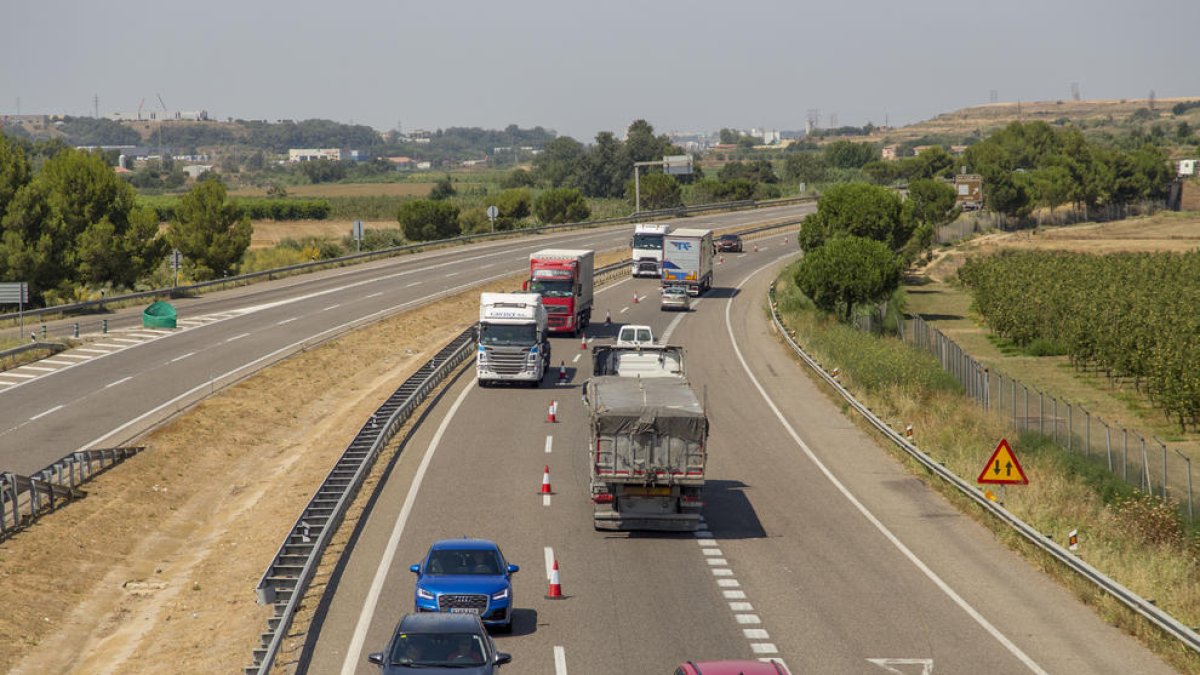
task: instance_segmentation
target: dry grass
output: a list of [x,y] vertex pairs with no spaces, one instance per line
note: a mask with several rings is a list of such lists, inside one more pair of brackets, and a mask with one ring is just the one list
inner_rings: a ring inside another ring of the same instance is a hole
[[[1035,528],[1063,542],[1069,529],[1079,528],[1081,539],[1080,557],[1144,597],[1153,598],[1160,607],[1188,625],[1200,624],[1200,558],[1194,545],[1189,549],[1176,511],[1149,513],[1144,509],[1129,509],[1115,496],[1132,492],[1105,470],[1063,452],[1032,434],[1014,440],[1004,420],[985,412],[959,393],[913,384],[917,382],[937,383],[941,368],[928,355],[898,346],[890,351],[907,362],[892,371],[906,374],[892,382],[864,387],[855,377],[862,372],[874,381],[873,354],[842,349],[837,357],[819,346],[841,341],[808,313],[787,310],[798,306],[786,273],[779,283],[780,305],[799,342],[829,367],[839,366],[843,383],[881,418],[914,425],[916,445],[959,476],[974,476],[986,455],[980,455],[980,447],[991,447],[997,438],[1008,436],[1027,473],[1037,477],[1029,485],[1009,490],[1006,507]],[[994,529],[1001,540],[1018,550],[1094,607],[1106,620],[1136,636],[1183,672],[1200,673],[1200,658],[1101,593],[975,507],[971,502],[881,437],[881,443],[960,508]],[[828,388],[823,389],[840,404],[840,398]]]
[[[331,220],[317,221],[313,220],[281,221],[265,220],[263,221],[254,221],[250,249],[266,248],[278,245],[280,241],[287,238],[298,239],[313,237],[320,239],[332,239],[339,240],[351,234],[353,227],[353,220]],[[364,229],[397,229],[400,225],[394,220],[389,221],[364,221]]]
[[990,331],[970,309],[971,299],[967,291],[948,281],[967,256],[988,254],[1007,249],[1062,250],[1095,253],[1126,251],[1184,251],[1200,247],[1200,214],[1163,212],[1154,216],[1115,222],[986,235],[966,242],[946,252],[914,283],[906,287],[908,310],[925,316],[927,320],[986,366],[1047,393],[1081,405],[1105,420],[1169,440],[1171,446],[1192,457],[1200,456],[1200,434],[1179,435],[1178,428],[1152,407],[1129,385],[1113,384],[1100,374],[1079,371],[1071,367],[1066,357],[1032,356],[1010,349],[1003,349],[990,338]]

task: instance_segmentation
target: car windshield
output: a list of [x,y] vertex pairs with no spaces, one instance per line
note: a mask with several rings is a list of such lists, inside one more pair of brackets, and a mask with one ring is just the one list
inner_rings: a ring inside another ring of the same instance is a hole
[[481,344],[491,346],[527,346],[533,344],[536,340],[536,326],[532,324],[514,325],[481,323],[479,340]]
[[529,285],[529,292],[538,293],[545,297],[572,297],[574,288],[572,282],[568,280],[532,280]]
[[479,635],[468,633],[457,634],[445,633],[401,633],[396,636],[390,655],[390,664],[407,667],[476,667],[485,665],[485,649],[483,641]]
[[739,240],[739,237],[736,235],[722,235],[720,238],[721,241],[726,241],[735,242]]
[[426,574],[471,575],[501,575],[500,559],[495,551],[474,549],[475,550],[439,549],[431,552],[426,569]]
[[640,233],[634,235],[632,246],[634,248],[661,249],[664,235],[660,234],[654,234]]
[[677,286],[673,286],[671,287],[667,287],[664,291],[664,295],[683,295],[687,292],[685,288]]

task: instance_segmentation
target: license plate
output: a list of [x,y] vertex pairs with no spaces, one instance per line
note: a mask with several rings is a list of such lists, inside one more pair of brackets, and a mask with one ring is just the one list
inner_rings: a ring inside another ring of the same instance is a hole
[[671,488],[662,486],[647,487],[637,486],[625,487],[625,494],[631,496],[644,496],[661,497],[670,496],[671,492]]
[[480,610],[476,608],[450,608],[449,613],[480,614]]

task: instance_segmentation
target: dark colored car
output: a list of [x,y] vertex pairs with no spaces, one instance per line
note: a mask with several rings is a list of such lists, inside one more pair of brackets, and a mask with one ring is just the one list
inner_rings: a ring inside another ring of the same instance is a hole
[[787,669],[780,663],[776,661],[735,660],[698,662],[688,661],[678,666],[673,675],[789,675]]
[[379,665],[384,675],[431,675],[437,673],[454,673],[462,675],[493,675],[501,665],[511,662],[511,655],[497,651],[494,643],[477,615],[471,614],[410,614],[403,617],[397,625],[385,651],[368,654],[368,662]]
[[487,540],[462,538],[442,540],[433,544],[422,563],[410,566],[411,571],[418,575],[414,590],[414,606],[416,612],[440,612],[474,614],[479,616],[485,625],[507,632],[512,626],[513,590],[510,577],[520,569],[517,565],[509,564],[496,544]]
[[743,244],[739,235],[735,234],[724,234],[719,237],[716,242],[716,247],[718,251],[725,252],[743,252]]

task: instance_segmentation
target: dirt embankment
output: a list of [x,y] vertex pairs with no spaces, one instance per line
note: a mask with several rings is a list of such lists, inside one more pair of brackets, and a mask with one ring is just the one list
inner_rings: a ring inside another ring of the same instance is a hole
[[[5,601],[0,617],[0,671],[18,673],[100,673],[235,672],[248,663],[271,609],[256,605],[254,587],[295,518],[366,417],[418,366],[477,317],[479,292],[511,290],[521,281],[513,276],[378,323],[281,362],[195,406],[140,441],[150,449],[85,486],[88,497],[40,520],[33,527],[0,545],[0,583]],[[615,263],[626,251],[598,253],[597,265]]]

